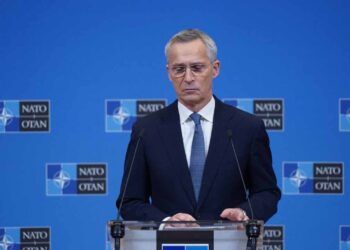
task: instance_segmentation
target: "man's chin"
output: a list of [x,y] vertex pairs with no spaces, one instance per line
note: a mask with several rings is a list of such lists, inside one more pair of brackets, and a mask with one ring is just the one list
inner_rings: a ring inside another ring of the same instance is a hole
[[198,96],[186,96],[186,97],[181,99],[180,102],[184,105],[189,108],[192,108],[197,106],[201,104],[202,101],[203,103],[203,99],[202,99]]
[[199,103],[201,99],[200,99],[198,95],[186,95],[183,99],[182,97],[183,102],[190,104],[193,104],[191,105]]

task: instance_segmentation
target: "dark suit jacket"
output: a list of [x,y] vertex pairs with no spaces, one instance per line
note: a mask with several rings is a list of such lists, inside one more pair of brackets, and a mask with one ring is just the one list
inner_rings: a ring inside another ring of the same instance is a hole
[[280,191],[276,184],[276,178],[272,166],[272,161],[268,137],[263,122],[255,116],[225,104],[215,98],[216,101],[211,139],[205,165],[198,202],[196,202],[184,149],[178,111],[177,102],[173,103],[166,108],[137,121],[134,125],[126,156],[124,174],[117,205],[119,207],[127,176],[138,139],[141,136],[126,192],[121,212],[122,217],[126,220],[151,220],[160,221],[179,212],[190,214],[198,220],[218,220],[222,211],[226,208],[233,208],[238,207],[246,211],[247,215],[252,218],[232,148],[229,141],[228,130],[232,130],[232,136],[238,157],[251,200],[255,218],[266,221],[277,211],[277,204],[280,197]]

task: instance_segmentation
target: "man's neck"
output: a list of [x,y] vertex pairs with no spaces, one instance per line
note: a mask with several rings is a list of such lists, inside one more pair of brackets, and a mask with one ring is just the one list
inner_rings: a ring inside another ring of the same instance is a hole
[[211,97],[207,100],[205,102],[199,103],[184,103],[179,100],[179,102],[185,106],[186,107],[193,112],[198,112],[206,106],[210,101],[213,97],[213,96]]

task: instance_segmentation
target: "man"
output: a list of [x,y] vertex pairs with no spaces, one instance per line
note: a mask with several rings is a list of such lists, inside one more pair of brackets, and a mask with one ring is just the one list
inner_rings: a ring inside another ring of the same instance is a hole
[[[167,44],[165,49],[168,75],[177,95],[177,101],[163,109],[137,121],[134,125],[125,161],[125,170],[117,205],[120,210],[125,183],[129,179],[121,209],[121,215],[125,220],[184,221],[228,219],[234,221],[248,220],[252,215],[240,175],[240,168],[249,192],[254,219],[267,221],[277,210],[277,204],[280,198],[280,191],[276,184],[276,179],[273,169],[268,137],[261,119],[223,103],[213,95],[213,79],[219,75],[220,63],[217,59],[217,49],[214,41],[206,34],[198,30],[189,29],[177,33]],[[130,167],[133,160],[133,167],[130,172]],[[135,159],[132,157],[136,149]]]

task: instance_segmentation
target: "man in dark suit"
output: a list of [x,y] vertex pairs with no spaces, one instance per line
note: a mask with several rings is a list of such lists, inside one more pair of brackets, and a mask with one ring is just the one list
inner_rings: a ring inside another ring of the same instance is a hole
[[[217,59],[217,49],[214,41],[206,34],[198,30],[189,29],[179,32],[166,44],[167,72],[177,94],[177,101],[163,109],[137,121],[134,125],[126,157],[124,175],[117,204],[120,209],[126,179],[129,179],[120,213],[127,220],[184,221],[228,219],[234,221],[246,220],[253,217],[246,198],[246,194],[239,172],[240,168],[249,192],[254,219],[267,220],[277,211],[277,204],[280,198],[280,192],[272,166],[272,160],[268,137],[263,122],[254,116],[223,103],[214,96],[212,89],[213,79],[219,75],[220,63]],[[137,144],[138,146],[131,172],[130,167]],[[230,144],[233,139],[234,148]]]

